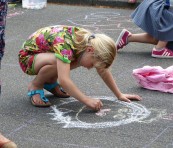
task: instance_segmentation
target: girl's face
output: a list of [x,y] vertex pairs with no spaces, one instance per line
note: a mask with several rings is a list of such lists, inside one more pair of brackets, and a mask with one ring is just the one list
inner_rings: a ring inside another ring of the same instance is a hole
[[93,47],[87,47],[84,53],[81,58],[80,63],[80,65],[88,69],[90,69],[94,67],[95,66],[97,62],[95,58],[94,57],[94,51]]

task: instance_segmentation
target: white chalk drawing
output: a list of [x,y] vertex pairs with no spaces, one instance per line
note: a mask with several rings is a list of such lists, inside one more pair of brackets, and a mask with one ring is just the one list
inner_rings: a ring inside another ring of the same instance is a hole
[[150,123],[154,121],[158,121],[159,119],[163,119],[163,117],[167,115],[167,113],[166,109],[161,109],[151,108],[149,109],[151,113],[151,115],[149,117],[144,120],[139,121],[137,122],[146,123]]
[[[85,120],[87,115],[94,115],[90,113],[86,113],[86,107],[84,106],[81,107],[81,104],[77,105],[76,105],[74,110],[68,110],[69,105],[73,103],[79,102],[72,98],[69,100],[63,102],[58,105],[58,110],[56,106],[52,106],[53,113],[48,113],[53,116],[52,120],[56,121],[59,124],[64,124],[63,128],[102,128],[113,127],[128,124],[134,122],[138,122],[143,120],[149,117],[151,113],[151,112],[142,105],[134,102],[130,103],[125,102],[121,101],[118,100],[113,97],[102,96],[92,97],[94,98],[98,98],[102,100],[103,101],[108,101],[109,103],[108,105],[104,104],[107,109],[103,112],[106,113],[105,112],[113,118],[109,118],[108,117],[106,121],[102,121],[105,114],[103,116],[99,116],[99,113],[94,114],[95,121],[91,123],[88,121],[84,121],[83,117],[81,117],[85,115]],[[126,115],[124,116],[120,114],[118,115],[117,116],[118,112],[122,112],[124,111]],[[117,111],[117,108],[122,108],[122,107],[124,108]],[[84,114],[82,115],[81,114],[84,112]],[[71,114],[72,116],[69,115]]]
[[101,116],[102,117],[107,115],[108,114],[106,113],[111,111],[111,109],[101,109],[100,111],[96,112],[97,117],[98,116]]
[[21,15],[25,12],[21,11],[17,11],[19,12],[15,11],[17,12],[12,12],[7,14],[7,18],[11,18],[16,16]]
[[165,147],[168,148],[173,148],[173,142],[169,144]]
[[[155,109],[151,108],[147,110],[150,111],[150,116],[149,116],[142,120],[138,120],[137,122],[144,123],[150,123],[154,121],[158,121],[159,119],[163,119],[165,115],[166,116],[167,114],[166,109]],[[129,114],[132,114],[133,110],[130,109],[132,108],[123,107],[119,109],[118,110],[118,111],[114,113],[116,113],[113,117],[114,119],[118,119],[121,120],[127,118],[128,118]]]
[[[167,117],[167,114],[166,109],[158,109],[152,108],[148,109],[144,106],[140,104],[135,102],[129,103],[121,101],[118,100],[113,97],[103,96],[95,96],[92,98],[98,98],[102,100],[102,101],[106,101],[108,102],[104,102],[104,108],[99,111],[95,113],[88,111],[86,107],[82,105],[76,99],[72,98],[65,100],[57,106],[52,106],[52,113],[47,113],[53,116],[52,120],[56,121],[57,124],[63,124],[63,128],[103,128],[119,126],[132,123],[133,122],[145,123],[149,123],[163,119]],[[74,105],[75,102],[75,109],[69,109],[70,105]],[[93,121],[93,117],[94,115],[94,119]],[[92,121],[89,120],[91,119]],[[87,120],[89,121],[84,121]]]
[[165,116],[161,117],[166,120],[173,120],[173,113],[169,114],[166,114]]
[[[158,147],[157,142],[161,143],[159,142],[166,137],[164,136],[167,135],[172,135],[173,131],[173,126],[170,126],[166,127],[166,128],[161,131],[163,132],[161,132],[153,139],[149,142],[147,142],[147,144],[141,148],[145,148]],[[160,143],[160,147],[169,148],[173,148],[173,140],[172,136],[168,138],[167,139],[167,143],[162,143],[162,147]]]
[[108,33],[114,32],[116,30],[121,30],[125,28],[132,31],[132,30],[135,31],[140,30],[140,28],[135,26],[136,25],[131,25],[133,24],[131,19],[130,16],[125,16],[118,12],[99,12],[95,13],[91,13],[88,15],[83,16],[80,18],[73,20],[70,19],[66,21],[70,22],[73,25],[84,27],[88,28],[95,31],[100,31]]

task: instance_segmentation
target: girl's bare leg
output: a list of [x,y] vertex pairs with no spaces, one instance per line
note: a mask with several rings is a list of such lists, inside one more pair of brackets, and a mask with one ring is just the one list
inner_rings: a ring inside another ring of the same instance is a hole
[[147,33],[140,33],[138,34],[132,34],[132,35],[128,37],[128,42],[132,42],[147,43],[156,45],[158,42],[158,40],[157,40]]
[[[44,84],[47,83],[51,83],[55,82],[56,79],[57,81],[57,73],[56,62],[56,58],[53,53],[40,53],[42,54],[38,54],[35,60],[35,66],[34,64],[35,73],[37,74],[34,80],[29,84],[28,89],[29,90],[34,90],[43,89]],[[33,101],[37,104],[45,104],[40,98],[39,94],[37,94],[33,96]]]

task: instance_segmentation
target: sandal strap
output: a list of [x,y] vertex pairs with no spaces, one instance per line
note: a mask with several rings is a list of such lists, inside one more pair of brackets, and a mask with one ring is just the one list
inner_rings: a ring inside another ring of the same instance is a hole
[[58,82],[54,82],[56,83],[48,84],[44,84],[44,87],[45,89],[50,91],[51,90],[57,86],[60,86]]
[[50,91],[57,86],[58,86],[60,90],[64,93],[66,93],[63,88],[62,88],[58,82],[54,82],[56,83],[48,84],[44,84],[44,89],[48,90],[49,91]]
[[28,96],[32,97],[33,95],[38,94],[40,95],[41,100],[45,102],[45,103],[50,101],[44,96],[44,91],[42,90],[33,90],[28,92]]

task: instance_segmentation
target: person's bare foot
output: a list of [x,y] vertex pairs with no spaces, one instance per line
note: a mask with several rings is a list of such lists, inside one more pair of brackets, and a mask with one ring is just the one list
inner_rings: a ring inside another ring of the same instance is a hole
[[59,88],[62,86],[56,86],[56,87],[49,91],[50,92],[55,96],[58,97],[62,98],[66,98],[71,97],[62,89],[64,88]]
[[0,133],[0,148],[17,148],[17,145],[13,142],[8,139],[2,135]]
[[[54,95],[54,96],[62,98],[66,98],[70,97],[68,93],[66,92],[65,91],[57,82],[55,82],[51,84],[45,84],[44,89],[48,91]],[[48,88],[51,86],[48,86],[53,84],[54,85],[55,83],[55,87],[51,88]]]
[[[45,98],[43,88],[41,88],[34,86],[31,82],[28,86],[28,93],[33,94],[29,96],[31,97],[31,100],[32,105],[33,105],[37,107],[49,107],[51,104],[47,98],[45,99],[48,101],[43,101],[45,100],[41,99],[41,92],[43,97],[44,96]],[[37,93],[38,92],[40,93]]]
[[17,146],[14,142],[10,141],[8,142],[3,144],[0,148],[17,148]]

